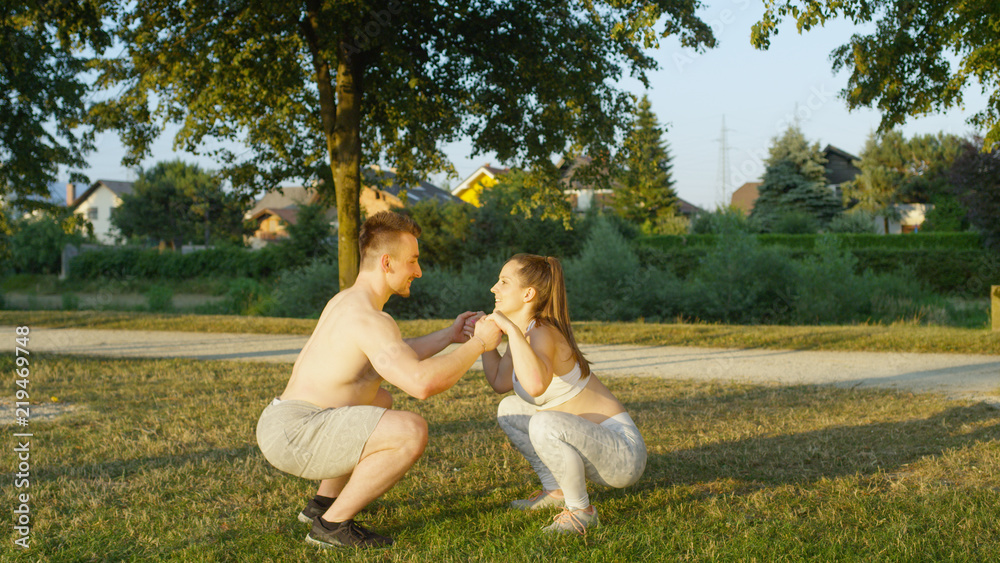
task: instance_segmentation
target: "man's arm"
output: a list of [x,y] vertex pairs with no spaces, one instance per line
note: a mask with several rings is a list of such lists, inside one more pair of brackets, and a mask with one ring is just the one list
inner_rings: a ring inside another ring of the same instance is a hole
[[360,338],[362,350],[370,360],[372,365],[382,378],[415,398],[425,399],[448,389],[459,380],[485,350],[495,349],[500,340],[500,332],[494,323],[477,323],[475,334],[454,351],[421,360],[416,351],[402,339],[397,325],[387,315],[370,318],[358,328],[366,332],[365,337]]
[[467,319],[478,313],[472,312],[465,312],[458,316],[451,326],[420,337],[406,339],[403,341],[414,350],[420,360],[432,357],[440,352],[453,343],[465,343],[471,338],[462,331]]

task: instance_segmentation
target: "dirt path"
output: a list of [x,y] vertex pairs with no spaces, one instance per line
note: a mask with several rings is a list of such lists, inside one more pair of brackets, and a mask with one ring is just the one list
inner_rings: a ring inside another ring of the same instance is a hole
[[[607,376],[633,375],[677,379],[722,380],[751,383],[800,384],[828,384],[847,387],[882,387],[905,391],[942,393],[948,397],[984,401],[1000,407],[1000,355],[982,355],[803,351],[754,349],[750,350],[682,347],[660,347],[617,345],[583,345],[582,349],[592,363],[595,372]],[[205,360],[261,361],[293,363],[306,340],[305,336],[282,336],[266,335],[36,328],[31,331],[29,346],[35,361],[44,361],[45,353],[91,355],[115,357],[178,357]],[[14,327],[0,326],[0,352],[9,353],[14,349]]]

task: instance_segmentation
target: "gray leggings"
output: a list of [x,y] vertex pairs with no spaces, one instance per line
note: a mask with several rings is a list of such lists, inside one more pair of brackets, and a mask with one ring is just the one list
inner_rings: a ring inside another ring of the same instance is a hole
[[558,411],[542,410],[527,403],[514,394],[502,400],[498,408],[498,422],[513,444],[529,462],[541,481],[544,490],[562,489],[569,509],[587,508],[590,504],[586,486],[587,479],[606,486],[623,488],[633,484],[641,477],[645,468],[647,453],[643,438],[626,412],[599,425],[576,415]]

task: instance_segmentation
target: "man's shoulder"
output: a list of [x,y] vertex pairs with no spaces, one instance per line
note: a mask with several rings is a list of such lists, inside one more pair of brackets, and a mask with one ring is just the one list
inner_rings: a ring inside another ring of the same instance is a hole
[[339,327],[348,327],[356,333],[362,333],[368,330],[389,328],[389,325],[396,327],[394,319],[387,313],[373,306],[367,296],[359,292],[351,292],[347,290],[334,297],[328,304],[329,321]]

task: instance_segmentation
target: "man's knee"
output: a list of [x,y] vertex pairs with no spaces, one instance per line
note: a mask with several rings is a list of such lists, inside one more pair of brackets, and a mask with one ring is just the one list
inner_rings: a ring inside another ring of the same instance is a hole
[[424,418],[417,414],[405,411],[390,411],[385,414],[392,416],[392,435],[397,447],[411,451],[417,458],[423,453],[428,441],[428,425]]

